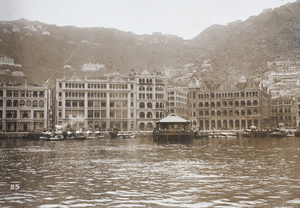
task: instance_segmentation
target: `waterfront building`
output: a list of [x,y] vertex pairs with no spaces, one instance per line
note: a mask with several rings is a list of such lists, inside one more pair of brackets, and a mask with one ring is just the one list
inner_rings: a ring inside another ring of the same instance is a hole
[[187,97],[188,91],[186,87],[168,86],[167,90],[168,92],[168,101],[167,106],[168,114],[170,114],[174,113],[179,116],[184,118],[188,118],[187,103]]
[[0,108],[1,106],[0,115],[0,130],[9,132],[24,131],[22,132],[44,130],[42,129],[47,128],[47,109],[48,91],[46,86],[42,86],[34,84],[29,84],[26,79],[23,84],[21,83],[9,83],[3,82],[0,86]]
[[204,83],[194,75],[189,84],[189,93],[188,98],[189,116],[193,126],[202,130],[226,129],[237,130],[247,128],[251,126],[255,126],[259,128],[265,128],[269,125],[270,109],[270,95],[267,88],[263,87],[260,81],[257,81],[253,79],[249,79],[238,83],[221,83],[217,84],[211,83]]
[[296,127],[299,128],[300,128],[300,90],[298,90],[295,97],[295,109],[296,123]]
[[75,74],[71,76],[56,80],[55,92],[56,96],[56,102],[55,123],[64,127],[74,129],[78,128],[85,129],[96,129],[107,130],[116,127],[122,130],[133,130],[135,127],[135,119],[133,111],[136,105],[135,103],[134,88],[134,80],[130,80],[126,77],[117,72],[118,73],[108,73],[98,79],[81,78]]
[[271,121],[273,128],[277,127],[294,128],[296,125],[296,102],[295,97],[291,96],[287,96],[289,97],[279,97],[271,100],[272,114]]
[[139,130],[153,130],[154,126],[155,126],[155,122],[163,118],[167,115],[167,91],[165,83],[165,78],[163,74],[154,72],[150,73],[146,68],[140,73],[136,73],[132,72],[131,77],[135,80],[136,86],[136,104],[137,102],[136,110],[137,126]]

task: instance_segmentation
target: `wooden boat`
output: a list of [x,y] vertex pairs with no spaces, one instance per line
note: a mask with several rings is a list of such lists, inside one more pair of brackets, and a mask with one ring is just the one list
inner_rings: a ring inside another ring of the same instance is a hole
[[194,131],[192,131],[190,127],[191,123],[191,122],[180,117],[175,114],[172,114],[156,122],[156,127],[154,131],[153,132],[153,141],[158,142],[189,142],[193,141],[194,137]]
[[236,137],[239,135],[237,133],[229,132],[220,132],[219,135],[221,137],[231,138],[232,137]]
[[113,128],[110,132],[109,130],[109,134],[111,138],[117,138],[119,132],[118,128]]
[[300,137],[300,129],[297,129],[294,133],[295,137]]
[[286,137],[295,137],[295,133],[291,131],[288,131]]
[[66,135],[66,139],[70,140],[75,139],[75,138],[72,131],[67,131]]
[[277,128],[273,130],[270,134],[271,137],[284,137],[288,134],[287,133],[286,131],[282,129]]
[[98,138],[104,138],[104,133],[101,131],[97,131],[99,130],[95,131],[95,137]]
[[79,140],[83,140],[86,139],[86,135],[81,131],[75,131],[74,138],[75,139]]
[[88,131],[90,130],[86,131],[86,139],[95,139],[96,138],[93,131]]

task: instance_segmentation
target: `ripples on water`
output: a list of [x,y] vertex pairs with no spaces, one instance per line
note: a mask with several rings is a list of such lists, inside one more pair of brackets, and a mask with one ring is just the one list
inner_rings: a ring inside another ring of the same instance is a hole
[[300,207],[300,163],[299,159],[300,151],[300,138],[234,138],[230,139],[220,138],[214,138],[195,140],[193,144],[154,144],[151,138],[136,138],[134,139],[109,139],[78,141],[32,141],[20,139],[12,139],[0,140],[0,175],[0,206],[5,207],[134,207]]

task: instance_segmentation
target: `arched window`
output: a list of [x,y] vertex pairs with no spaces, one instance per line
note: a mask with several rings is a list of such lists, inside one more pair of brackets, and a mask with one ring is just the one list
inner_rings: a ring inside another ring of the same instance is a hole
[[245,106],[245,101],[241,101],[241,106]]
[[215,116],[215,111],[211,111],[211,116]]
[[258,105],[258,101],[256,100],[254,100],[253,103],[253,105]]
[[239,111],[237,109],[235,112],[236,117],[237,116],[239,116]]
[[12,107],[12,101],[11,100],[7,100],[6,103],[6,107]]
[[225,109],[223,112],[223,116],[227,116],[227,111]]
[[31,107],[31,101],[29,100],[26,101],[26,106],[29,107]]
[[44,102],[45,101],[41,100],[39,102],[39,107],[44,107]]
[[215,103],[213,102],[211,102],[211,107],[215,107]]
[[205,111],[205,116],[209,116],[209,111]]
[[144,112],[140,112],[140,118],[145,118],[145,113]]
[[147,103],[147,108],[152,108],[152,103],[150,102]]
[[159,112],[156,112],[156,118],[159,118]]
[[156,103],[156,107],[158,110],[159,106],[159,103],[157,101]]
[[235,101],[235,106],[239,106],[239,102],[237,101]]
[[145,108],[145,105],[142,101],[139,106],[141,108]]
[[23,100],[20,101],[20,106],[25,106],[25,101]]
[[147,118],[152,118],[152,113],[150,112],[147,113]]
[[38,102],[39,101],[35,100],[33,102],[33,107],[38,107]]
[[227,102],[224,101],[223,104],[223,106],[227,106]]
[[199,107],[203,107],[203,102],[199,102]]
[[217,102],[217,107],[220,107],[221,106],[221,102]]
[[251,106],[251,101],[249,99],[247,102],[247,106]]
[[199,116],[203,116],[203,111],[199,111]]
[[251,109],[250,111],[249,109],[247,112],[247,115],[251,115],[252,113]]
[[18,100],[14,100],[13,103],[13,107],[18,107]]
[[217,116],[221,116],[221,111],[217,111]]

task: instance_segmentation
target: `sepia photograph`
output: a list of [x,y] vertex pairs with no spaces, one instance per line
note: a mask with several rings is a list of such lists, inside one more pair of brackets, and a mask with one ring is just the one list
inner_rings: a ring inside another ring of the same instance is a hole
[[134,207],[157,208],[163,207],[180,208],[300,208],[300,0],[86,0],[0,0],[0,207],[7,208],[77,208],[102,207],[123,208]]

